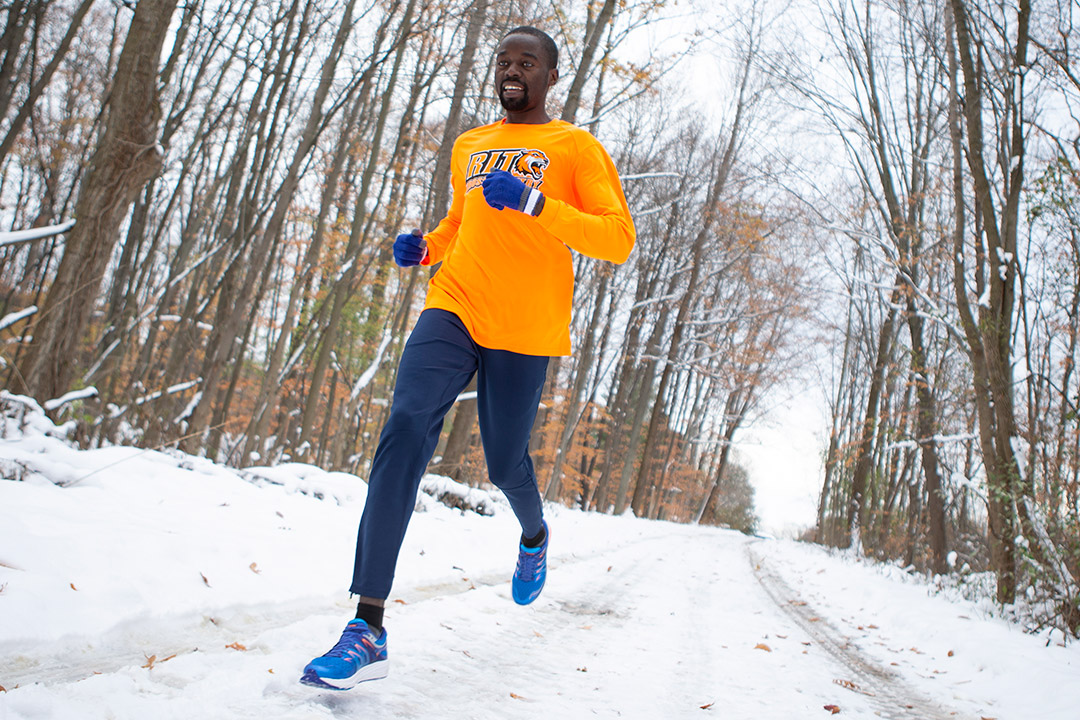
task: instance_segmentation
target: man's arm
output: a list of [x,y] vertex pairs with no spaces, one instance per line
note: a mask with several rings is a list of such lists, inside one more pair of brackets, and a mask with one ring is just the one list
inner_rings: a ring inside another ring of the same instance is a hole
[[427,252],[420,264],[426,266],[437,264],[443,260],[446,251],[456,235],[461,219],[454,220],[451,211],[436,227],[423,236],[427,244]]
[[636,232],[614,163],[600,144],[596,142],[583,149],[574,182],[581,204],[581,210],[568,203],[547,197],[544,207],[536,221],[571,249],[588,256],[621,264],[628,258],[636,240]]
[[627,259],[635,241],[636,233],[614,164],[599,142],[590,142],[580,153],[573,181],[577,195],[581,202],[581,210],[569,203],[545,196],[539,191],[530,188],[509,173],[501,171],[489,173],[482,189],[488,204],[499,210],[508,209],[533,216],[540,225],[571,249],[594,258],[621,263]]

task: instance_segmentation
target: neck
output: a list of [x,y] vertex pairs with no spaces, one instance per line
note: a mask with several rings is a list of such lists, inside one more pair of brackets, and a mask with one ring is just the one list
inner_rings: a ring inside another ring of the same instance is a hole
[[543,107],[527,111],[519,112],[515,112],[507,111],[505,119],[507,123],[522,124],[543,124],[552,120]]

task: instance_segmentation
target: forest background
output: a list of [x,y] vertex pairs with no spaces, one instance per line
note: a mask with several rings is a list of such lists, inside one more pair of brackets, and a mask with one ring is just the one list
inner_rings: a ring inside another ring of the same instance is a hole
[[[397,357],[422,304],[428,270],[395,267],[389,239],[402,230],[433,227],[449,206],[449,150],[459,132],[501,116],[490,85],[492,50],[507,29],[527,22],[551,31],[563,55],[551,111],[597,135],[615,159],[637,227],[638,247],[623,266],[576,257],[574,356],[553,361],[534,434],[534,457],[545,498],[591,510],[756,530],[753,486],[734,449],[752,425],[805,387],[824,398],[819,503],[805,537],[935,573],[987,579],[980,589],[1005,607],[1024,600],[1033,623],[1080,631],[1080,378],[1076,371],[1080,333],[1080,67],[1072,39],[1076,1],[743,0],[719,6],[699,0],[440,0],[187,0],[5,0],[0,12],[0,376],[6,391],[34,396],[86,446],[116,443],[178,448],[238,467],[295,460],[365,476],[392,392]],[[473,485],[485,482],[474,397],[464,394],[448,418],[432,469]]]

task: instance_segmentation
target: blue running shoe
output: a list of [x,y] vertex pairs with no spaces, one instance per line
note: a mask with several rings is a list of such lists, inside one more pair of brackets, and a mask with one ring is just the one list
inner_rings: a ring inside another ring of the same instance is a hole
[[550,534],[546,520],[543,524],[545,535],[542,545],[536,548],[527,548],[523,544],[519,544],[519,556],[512,582],[512,595],[515,602],[520,605],[527,605],[534,601],[540,594],[544,586],[546,578],[546,555]]
[[300,682],[306,685],[335,690],[350,689],[360,682],[384,678],[388,673],[387,634],[385,627],[377,637],[363,619],[354,619],[348,623],[339,641],[328,653],[311,661],[305,668]]

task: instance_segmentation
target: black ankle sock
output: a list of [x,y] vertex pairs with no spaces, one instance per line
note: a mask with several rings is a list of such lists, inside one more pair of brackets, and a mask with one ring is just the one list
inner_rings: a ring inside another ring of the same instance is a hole
[[357,604],[356,618],[364,620],[372,631],[377,635],[382,631],[384,608],[379,606],[362,602]]
[[536,548],[542,545],[546,538],[546,530],[542,525],[539,533],[534,538],[526,538],[522,534],[521,544],[528,548]]

